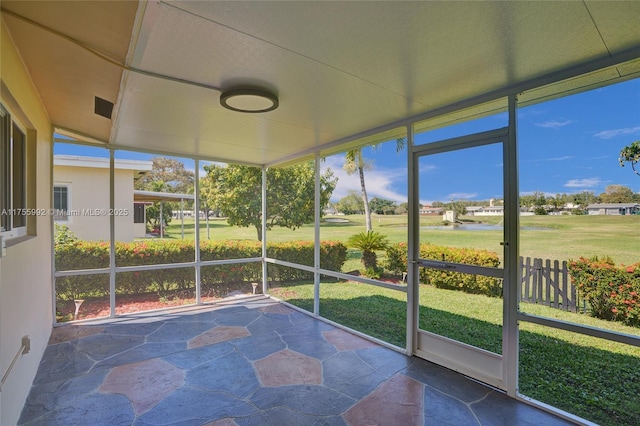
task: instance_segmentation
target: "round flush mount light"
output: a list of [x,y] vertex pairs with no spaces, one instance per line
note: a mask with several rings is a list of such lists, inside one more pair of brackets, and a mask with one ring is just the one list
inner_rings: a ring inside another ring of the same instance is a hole
[[273,94],[262,90],[254,89],[237,89],[223,92],[220,97],[220,104],[226,108],[234,111],[248,113],[260,113],[275,110],[279,105],[278,97]]

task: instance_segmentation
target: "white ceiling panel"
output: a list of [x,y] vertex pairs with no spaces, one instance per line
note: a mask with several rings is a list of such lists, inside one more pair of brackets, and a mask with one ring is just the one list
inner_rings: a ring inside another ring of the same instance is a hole
[[9,29],[50,117],[54,124],[103,141],[109,141],[112,121],[94,113],[94,101],[96,96],[114,103],[118,98],[122,73],[122,68],[106,62],[81,45],[123,64],[129,47],[132,28],[137,6],[136,2],[62,2],[38,1],[28,2],[2,1],[2,19]]
[[[2,2],[3,19],[22,55],[54,124],[105,140],[117,146],[255,164],[274,164],[316,151],[333,153],[343,141],[376,139],[371,129],[390,130],[415,118],[433,117],[428,122],[446,123],[460,114],[433,120],[434,111],[454,112],[457,106],[468,106],[476,100],[489,100],[507,92],[526,90],[523,100],[530,103],[639,75],[640,49],[640,2],[586,2],[314,1],[281,2],[271,1],[184,1],[54,2]],[[230,112],[219,105],[220,91],[245,86],[264,88],[278,95],[280,104],[277,110],[259,114]],[[93,95],[116,101],[114,120],[98,117],[90,111]],[[106,53],[117,65],[86,51]]]
[[204,17],[211,24],[226,28],[306,57],[412,99],[420,99],[431,107],[449,100],[437,102],[433,92],[439,88],[450,97],[462,91],[459,85],[443,84],[453,81],[484,90],[504,83],[505,74],[513,79],[535,76],[533,71],[558,62],[558,58],[576,61],[607,53],[585,5],[578,2],[556,2],[551,15],[549,4],[530,2],[244,2],[232,7],[225,3],[189,2],[173,2],[174,8]]
[[635,47],[639,50],[638,43],[638,34],[640,34],[640,1],[618,1],[614,2],[600,1],[586,1],[586,6],[605,45],[613,53]]

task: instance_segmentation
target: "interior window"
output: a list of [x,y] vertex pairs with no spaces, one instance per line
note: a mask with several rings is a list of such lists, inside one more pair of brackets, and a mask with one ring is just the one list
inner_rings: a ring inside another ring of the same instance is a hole
[[10,114],[0,105],[0,126],[1,138],[0,161],[2,168],[0,175],[0,187],[2,191],[0,212],[2,232],[5,237],[12,238],[26,234],[27,201],[26,192],[26,135],[11,118]]

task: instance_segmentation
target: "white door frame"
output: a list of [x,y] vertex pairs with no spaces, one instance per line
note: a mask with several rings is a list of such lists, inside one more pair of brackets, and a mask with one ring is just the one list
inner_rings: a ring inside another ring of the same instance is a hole
[[[409,216],[408,257],[407,352],[468,375],[505,391],[512,396],[517,395],[518,341],[517,316],[518,302],[517,272],[519,212],[516,139],[515,96],[510,96],[509,101],[509,123],[507,127],[416,146],[412,127],[408,126],[408,162]],[[502,143],[503,181],[505,204],[503,249],[504,253],[504,268],[487,268],[436,261],[427,261],[419,259],[419,231],[420,227],[419,208],[419,157],[484,145]],[[418,325],[419,309],[419,266],[451,269],[503,278],[503,316],[502,355],[497,354],[419,329]]]

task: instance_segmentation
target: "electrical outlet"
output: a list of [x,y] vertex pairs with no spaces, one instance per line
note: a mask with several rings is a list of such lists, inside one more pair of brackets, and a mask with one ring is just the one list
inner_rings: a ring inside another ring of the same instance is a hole
[[24,348],[22,352],[23,356],[25,354],[28,354],[30,350],[30,339],[28,335],[22,337],[22,347]]
[[4,237],[0,236],[0,258],[5,257],[7,253],[6,246],[6,242]]

